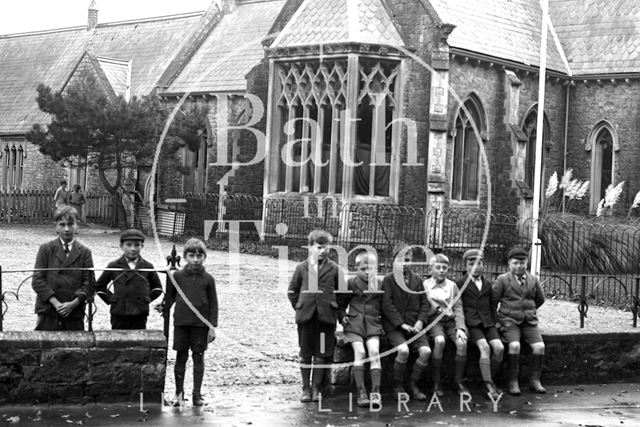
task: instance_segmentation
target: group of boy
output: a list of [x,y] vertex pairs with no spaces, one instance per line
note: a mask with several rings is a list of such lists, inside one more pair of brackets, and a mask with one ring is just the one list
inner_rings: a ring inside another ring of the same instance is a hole
[[[152,264],[140,255],[146,236],[137,229],[129,229],[120,234],[121,256],[108,264],[96,282],[91,250],[75,239],[78,228],[78,212],[72,207],[63,204],[53,213],[57,238],[40,246],[36,258],[32,286],[37,295],[35,309],[37,316],[36,331],[84,330],[85,303],[96,293],[110,308],[111,329],[146,329],[150,303],[162,295],[163,291],[160,279]],[[165,298],[158,310],[168,312],[175,302],[173,349],[177,351],[174,373],[176,380],[176,396],[173,400],[174,405],[181,405],[184,399],[184,379],[189,348],[192,352],[194,383],[192,399],[194,405],[199,406],[205,404],[201,393],[204,371],[204,354],[208,344],[214,340],[218,317],[218,303],[215,282],[212,276],[206,272],[203,264],[207,253],[205,244],[197,239],[189,239],[184,246],[183,254],[186,265],[167,279]],[[183,292],[175,291],[177,285]]]
[[[432,393],[440,397],[444,395],[441,379],[444,351],[447,338],[455,345],[454,380],[456,391],[461,394],[469,393],[463,380],[467,357],[467,342],[471,341],[480,351],[479,366],[486,395],[495,402],[502,393],[495,385],[494,379],[503,362],[505,343],[508,348],[508,392],[512,395],[520,395],[518,379],[521,337],[532,347],[532,362],[530,366],[530,389],[537,393],[546,393],[540,379],[545,346],[539,330],[536,309],[544,303],[544,295],[538,279],[527,271],[528,253],[520,248],[513,248],[507,255],[509,271],[499,276],[494,284],[483,275],[484,259],[482,250],[474,249],[464,252],[465,274],[457,282],[447,279],[451,261],[443,254],[436,254],[428,260],[432,274],[425,280],[411,269],[413,259],[411,247],[400,244],[394,251],[394,271],[386,275],[381,282],[377,277],[378,262],[374,253],[362,252],[356,258],[356,275],[348,280],[346,287],[340,285],[344,273],[339,266],[327,257],[332,237],[327,231],[315,230],[309,234],[309,258],[297,266],[288,286],[288,297],[296,313],[302,382],[301,402],[318,402],[321,398],[333,357],[337,320],[343,325],[345,341],[351,344],[354,354],[352,373],[356,388],[357,405],[368,407],[372,399],[380,400],[381,365],[379,353],[382,337],[396,353],[393,365],[394,399],[409,394],[414,400],[423,401],[428,399],[421,387],[422,376],[430,362],[432,375]],[[371,394],[365,388],[364,364],[370,360]],[[411,351],[417,355],[409,373],[408,392],[404,385]]]

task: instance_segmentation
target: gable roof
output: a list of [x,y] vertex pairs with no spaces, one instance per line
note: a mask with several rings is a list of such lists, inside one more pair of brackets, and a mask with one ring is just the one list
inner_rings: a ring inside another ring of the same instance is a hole
[[271,46],[272,49],[297,46],[314,46],[323,44],[356,43],[386,45],[397,47],[404,47],[404,42],[393,21],[389,15],[382,0],[305,0],[289,22]]
[[[448,44],[452,47],[512,61],[532,66],[539,67],[539,60],[542,12],[538,0],[493,0],[471,1],[449,0],[428,0],[442,22],[456,26],[448,38]],[[562,55],[556,47],[552,36],[548,34],[547,47],[547,69],[563,73],[569,72],[563,64]]]
[[263,0],[261,1],[241,3],[229,14],[225,14],[184,68],[162,94],[178,94],[203,92],[238,91],[243,92],[247,90],[247,82],[244,76],[264,58],[264,49],[261,42],[268,34],[283,8],[287,0]]
[[[83,27],[5,36],[0,36],[0,134],[21,134],[29,130],[34,123],[48,123],[48,116],[39,110],[35,101],[37,84],[43,83],[57,90],[65,83],[86,50],[99,57],[116,58],[125,61],[132,61],[131,95],[148,94],[154,89],[156,82],[184,41],[200,20],[202,13],[194,13],[148,19],[105,24],[99,24],[91,31]],[[114,80],[120,79],[112,74]]]
[[640,2],[633,0],[550,0],[550,13],[571,67],[575,75],[630,73],[640,73]]

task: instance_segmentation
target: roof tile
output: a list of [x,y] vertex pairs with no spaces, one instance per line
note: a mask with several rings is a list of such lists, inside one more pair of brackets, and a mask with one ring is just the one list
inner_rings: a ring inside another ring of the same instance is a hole
[[[350,42],[396,46],[405,46],[403,41],[391,18],[386,11],[381,0],[305,0],[296,14],[292,18],[272,45],[271,48],[317,45],[332,43],[346,43]],[[354,8],[352,2],[357,3]]]

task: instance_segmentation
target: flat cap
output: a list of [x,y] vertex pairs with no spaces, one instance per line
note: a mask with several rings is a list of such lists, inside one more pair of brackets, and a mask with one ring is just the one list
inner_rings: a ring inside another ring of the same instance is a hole
[[527,251],[522,248],[518,247],[517,247],[510,250],[507,255],[507,260],[513,259],[517,259],[521,260],[524,259],[528,259],[529,255]]
[[474,260],[478,258],[482,259],[483,257],[483,252],[479,249],[471,249],[466,251],[463,255],[463,262],[465,262],[469,260]]
[[129,229],[124,231],[123,231],[120,236],[120,241],[121,243],[128,240],[143,241],[145,240],[145,235],[140,231],[136,229]]

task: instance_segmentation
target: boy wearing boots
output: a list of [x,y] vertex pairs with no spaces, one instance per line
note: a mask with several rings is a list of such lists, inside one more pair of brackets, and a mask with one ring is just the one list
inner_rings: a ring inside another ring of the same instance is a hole
[[456,284],[447,278],[450,263],[448,258],[443,254],[437,254],[430,259],[432,277],[424,281],[424,287],[428,292],[431,298],[439,307],[443,315],[440,319],[429,331],[434,341],[432,360],[433,391],[439,398],[444,395],[441,383],[441,369],[444,350],[447,336],[456,346],[455,365],[455,387],[459,394],[470,393],[462,381],[466,362],[467,336],[464,315],[461,298],[456,300],[458,293],[458,288]]
[[348,280],[348,289],[351,293],[338,294],[338,300],[341,310],[346,312],[342,318],[345,340],[351,343],[354,355],[354,360],[352,370],[357,390],[357,404],[361,407],[369,407],[370,401],[365,386],[363,361],[368,353],[370,360],[371,392],[377,394],[379,399],[381,375],[381,365],[379,357],[380,337],[383,332],[381,319],[382,309],[382,291],[377,276],[377,258],[375,254],[367,252],[362,252],[355,257],[357,276]]
[[480,355],[479,364],[480,370],[484,383],[484,389],[488,396],[493,400],[497,399],[500,394],[493,381],[502,361],[504,349],[500,336],[495,326],[496,320],[496,310],[497,302],[493,299],[491,282],[482,275],[484,267],[482,250],[472,249],[464,253],[463,258],[466,268],[466,274],[456,282],[459,289],[464,289],[461,300],[463,305],[465,321],[469,334],[470,341],[478,347]]
[[532,354],[530,385],[530,389],[537,393],[546,393],[545,388],[541,385],[540,378],[544,356],[545,346],[538,327],[538,319],[536,309],[544,303],[545,299],[538,278],[527,272],[528,254],[524,249],[514,248],[507,255],[509,272],[499,276],[493,288],[493,299],[500,304],[498,311],[498,319],[503,340],[508,344],[508,392],[513,395],[520,395],[518,380],[519,370],[520,344],[521,336],[531,346]]
[[[194,406],[201,406],[205,404],[201,392],[204,373],[204,354],[208,345],[216,338],[215,329],[218,324],[218,302],[214,278],[206,272],[203,264],[206,257],[206,246],[200,239],[192,238],[185,243],[183,253],[186,264],[184,268],[174,273],[172,278],[167,278],[167,290],[164,304],[168,304],[168,310],[175,301],[174,320],[174,340],[173,349],[177,351],[174,371],[176,387],[176,396],[173,402],[173,406],[180,406],[184,398],[184,383],[186,366],[190,348],[192,352],[193,368],[193,392],[192,397]],[[175,285],[180,287],[182,293],[177,292]]]
[[432,301],[422,285],[422,280],[420,276],[413,272],[408,264],[414,260],[409,246],[400,244],[394,249],[394,271],[386,276],[383,281],[383,288],[384,292],[382,305],[383,317],[383,325],[389,344],[398,351],[394,364],[394,387],[393,392],[394,398],[399,399],[401,394],[405,395],[404,382],[405,371],[410,351],[418,352],[418,357],[412,368],[410,376],[409,390],[414,400],[423,401],[428,397],[419,389],[419,382],[427,366],[431,353],[427,335],[423,328],[428,322],[429,315],[437,310],[437,306]]
[[[338,314],[338,306],[335,293],[339,288],[340,276],[341,272],[337,264],[328,259],[329,246],[333,240],[331,234],[323,230],[313,230],[308,237],[308,258],[304,261],[297,265],[289,284],[288,291],[288,298],[295,311],[295,319],[298,331],[300,365],[302,380],[302,389],[301,402],[316,402],[320,400],[325,377],[329,372],[328,364],[332,363],[335,343],[335,331]],[[313,386],[310,383],[312,361],[313,363]]]

